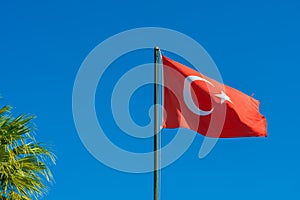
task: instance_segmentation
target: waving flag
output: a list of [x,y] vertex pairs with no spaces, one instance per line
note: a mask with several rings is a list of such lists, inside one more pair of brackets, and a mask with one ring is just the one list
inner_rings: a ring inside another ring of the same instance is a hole
[[[163,122],[163,128],[187,128],[195,131],[205,136],[219,138],[250,137],[267,136],[266,125],[266,120],[264,116],[259,113],[259,101],[237,90],[216,81],[184,65],[170,59],[162,55],[164,75],[164,104],[165,112]],[[214,130],[213,120],[223,122],[221,129],[212,132],[208,130]]]

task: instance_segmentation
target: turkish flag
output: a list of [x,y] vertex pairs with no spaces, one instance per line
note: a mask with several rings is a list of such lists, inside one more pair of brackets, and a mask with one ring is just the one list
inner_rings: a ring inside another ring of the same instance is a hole
[[184,65],[170,59],[162,55],[163,67],[164,101],[164,114],[162,128],[188,128],[208,137],[220,138],[249,137],[267,136],[266,125],[266,120],[264,116],[259,113],[259,101],[235,89],[218,82]]

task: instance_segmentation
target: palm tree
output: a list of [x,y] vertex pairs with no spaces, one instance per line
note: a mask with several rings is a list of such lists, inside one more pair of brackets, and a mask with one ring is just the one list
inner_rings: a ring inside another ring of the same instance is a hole
[[50,182],[53,178],[50,170],[46,164],[55,163],[55,156],[43,144],[36,142],[32,134],[34,129],[32,122],[33,116],[29,115],[21,115],[15,118],[10,114],[11,107],[5,106],[0,109],[0,200],[30,200],[39,197],[47,191],[46,182]]

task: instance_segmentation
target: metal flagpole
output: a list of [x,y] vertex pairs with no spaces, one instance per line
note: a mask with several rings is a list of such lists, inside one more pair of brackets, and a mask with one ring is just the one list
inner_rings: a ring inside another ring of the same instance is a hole
[[159,124],[158,120],[159,116],[158,110],[159,96],[159,82],[158,84],[159,78],[159,47],[156,46],[154,49],[154,96],[154,107],[155,105],[154,112],[154,200],[159,200],[159,173],[158,175],[159,159],[158,151],[159,139],[158,135],[159,129]]

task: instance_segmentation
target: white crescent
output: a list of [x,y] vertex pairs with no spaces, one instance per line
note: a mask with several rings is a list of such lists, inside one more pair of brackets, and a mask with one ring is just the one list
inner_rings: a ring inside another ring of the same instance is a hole
[[193,101],[190,88],[192,82],[198,80],[203,81],[209,84],[214,87],[214,86],[212,83],[205,79],[198,76],[191,75],[191,76],[186,77],[184,81],[184,92],[183,90],[184,99],[185,103],[190,110],[194,113],[201,116],[205,116],[209,115],[213,112],[214,108],[214,106],[211,110],[207,111],[201,110],[198,106],[197,107]]

